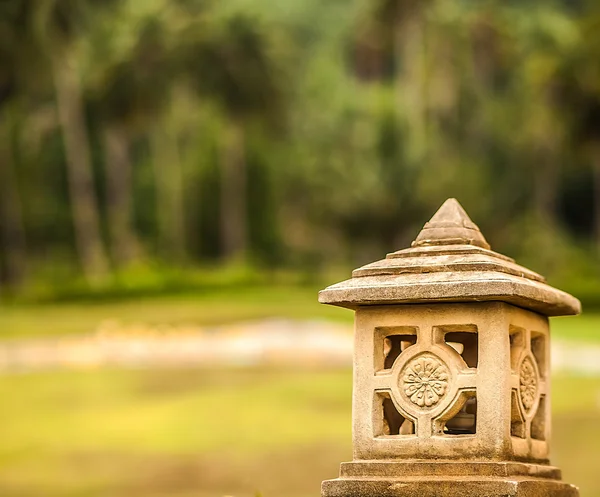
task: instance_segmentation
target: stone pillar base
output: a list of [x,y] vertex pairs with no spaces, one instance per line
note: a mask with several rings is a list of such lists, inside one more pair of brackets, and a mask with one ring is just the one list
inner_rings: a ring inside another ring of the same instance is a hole
[[322,497],[579,497],[579,492],[576,487],[560,481],[560,470],[550,466],[510,462],[484,463],[435,462],[361,461],[342,464],[340,478],[323,482],[322,487]]

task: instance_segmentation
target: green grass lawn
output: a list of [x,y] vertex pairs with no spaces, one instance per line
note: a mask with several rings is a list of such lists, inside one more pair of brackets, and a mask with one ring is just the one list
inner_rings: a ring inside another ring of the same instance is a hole
[[[240,321],[277,317],[296,319],[327,319],[351,323],[354,316],[351,311],[330,306],[320,305],[317,301],[318,287],[312,288],[293,286],[279,286],[220,290],[197,294],[179,295],[167,297],[148,297],[130,300],[70,303],[5,305],[0,307],[0,337],[10,338],[19,337],[54,336],[78,333],[88,333],[97,329],[100,324],[108,320],[116,320],[124,324],[175,325],[217,325]],[[553,335],[558,338],[600,342],[600,313],[589,313],[579,317],[557,318],[552,320]]]
[[[0,497],[253,497],[259,490],[264,497],[318,497],[320,481],[337,475],[339,461],[351,458],[350,421],[351,376],[349,371],[181,370],[57,372],[0,376]],[[94,332],[106,320],[116,320],[124,324],[173,325],[215,325],[274,317],[297,319],[330,319],[352,324],[352,312],[317,304],[317,288],[287,287],[223,290],[200,294],[140,298],[136,300],[0,306],[0,335],[5,338],[48,336]],[[581,485],[583,497],[600,496],[600,459],[595,448],[600,444],[600,378],[555,378],[553,460],[563,468],[566,479]],[[600,314],[589,314],[576,318],[553,319],[553,337],[600,342]]]
[[[336,475],[339,462],[351,458],[350,422],[351,371],[218,370],[179,370],[130,371],[116,370],[41,373],[0,377],[0,396],[3,400],[0,416],[0,494],[4,497],[253,497],[259,491],[266,497],[317,497],[321,480]],[[562,465],[566,479],[580,485],[583,497],[597,497],[600,493],[598,446],[600,442],[600,378],[559,378],[554,381],[554,419],[553,462]]]

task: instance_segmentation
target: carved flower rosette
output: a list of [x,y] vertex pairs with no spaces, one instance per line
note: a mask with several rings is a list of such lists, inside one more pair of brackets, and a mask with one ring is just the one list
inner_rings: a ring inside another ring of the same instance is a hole
[[404,393],[412,403],[421,408],[430,408],[435,406],[446,394],[448,389],[450,374],[447,366],[437,358],[429,356],[421,356],[412,360],[405,366],[403,376],[401,377],[400,386]]
[[521,364],[519,375],[519,391],[522,404],[525,410],[528,412],[532,409],[536,401],[538,393],[538,388],[539,381],[537,372],[534,363],[530,357],[526,357]]

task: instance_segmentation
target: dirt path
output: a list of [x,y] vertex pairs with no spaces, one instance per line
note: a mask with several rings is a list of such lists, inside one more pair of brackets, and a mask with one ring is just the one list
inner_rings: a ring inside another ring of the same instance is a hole
[[[177,327],[122,326],[115,322],[105,322],[94,333],[51,339],[12,340],[0,342],[0,372],[14,372],[61,368],[70,369],[84,369],[107,366],[133,367],[206,366],[244,366],[253,365],[310,364],[322,366],[350,366],[352,358],[352,330],[350,326],[323,321],[265,320],[210,328],[189,326]],[[555,372],[567,372],[600,375],[600,345],[554,340],[552,347],[552,365]]]

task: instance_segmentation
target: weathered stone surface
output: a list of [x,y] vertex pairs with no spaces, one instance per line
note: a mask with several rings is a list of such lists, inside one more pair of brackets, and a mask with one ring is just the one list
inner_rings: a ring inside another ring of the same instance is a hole
[[462,245],[472,245],[481,247],[488,250],[490,247],[476,224],[472,222],[468,215],[456,199],[450,198],[445,202],[424,227],[413,243],[412,246],[447,245],[455,244]]
[[502,479],[496,479],[472,477],[439,477],[432,479],[407,477],[391,479],[372,479],[366,478],[360,479],[330,480],[322,483],[322,497],[329,497],[471,497],[578,497],[579,493],[576,487],[563,482],[539,479],[517,477]]
[[[525,460],[547,463],[550,420],[549,409],[537,412],[541,399],[549,396],[549,349],[548,318],[501,302],[464,303],[446,304],[371,306],[361,307],[356,311],[353,410],[353,436],[354,458],[360,460],[410,458],[422,459],[502,460]],[[540,364],[539,381],[528,412],[519,402],[521,387],[521,366],[532,358],[531,344],[534,335],[541,346],[537,353]],[[455,416],[473,399],[477,408],[474,433],[458,434],[444,434],[447,421]],[[390,398],[400,417],[411,422],[414,427],[414,434],[392,435],[386,432],[382,407],[385,397]],[[429,375],[424,370],[420,376],[426,394],[430,383],[437,387],[422,404],[414,396],[408,376],[421,364],[433,365]],[[407,342],[405,347],[386,368],[384,354],[386,340]],[[471,341],[461,355],[447,341],[449,337],[453,340]],[[524,439],[512,436],[511,425],[519,415]],[[535,417],[539,431],[535,440],[530,436]],[[465,358],[465,352],[474,356]]]
[[470,475],[476,475],[480,477],[524,477],[545,478],[557,480],[561,480],[561,470],[553,466],[516,462],[491,462],[444,460],[429,461],[407,460],[387,460],[379,461],[367,460],[342,463],[340,467],[340,477],[345,478],[360,477],[366,474],[375,478],[387,477],[396,478],[400,476],[421,477],[432,477],[445,476],[450,477]]
[[471,221],[455,199],[449,199],[417,237],[411,248],[388,254],[387,258],[355,270],[352,279],[333,285],[320,292],[319,297],[320,302],[354,309],[362,305],[438,302],[502,301],[549,316],[578,314],[581,309],[580,302],[572,296],[546,284],[543,277],[515,263],[512,259],[492,251],[475,224]]
[[469,496],[576,497],[578,489],[560,481],[560,470],[549,465],[550,415],[550,341],[548,316],[579,313],[579,300],[546,284],[543,277],[516,264],[513,260],[491,251],[483,235],[454,198],[444,204],[415,240],[411,248],[389,254],[387,258],[354,271],[352,279],[330,287],[320,293],[320,302],[356,309],[353,406],[353,462],[342,464],[339,479],[323,482],[323,497]]

